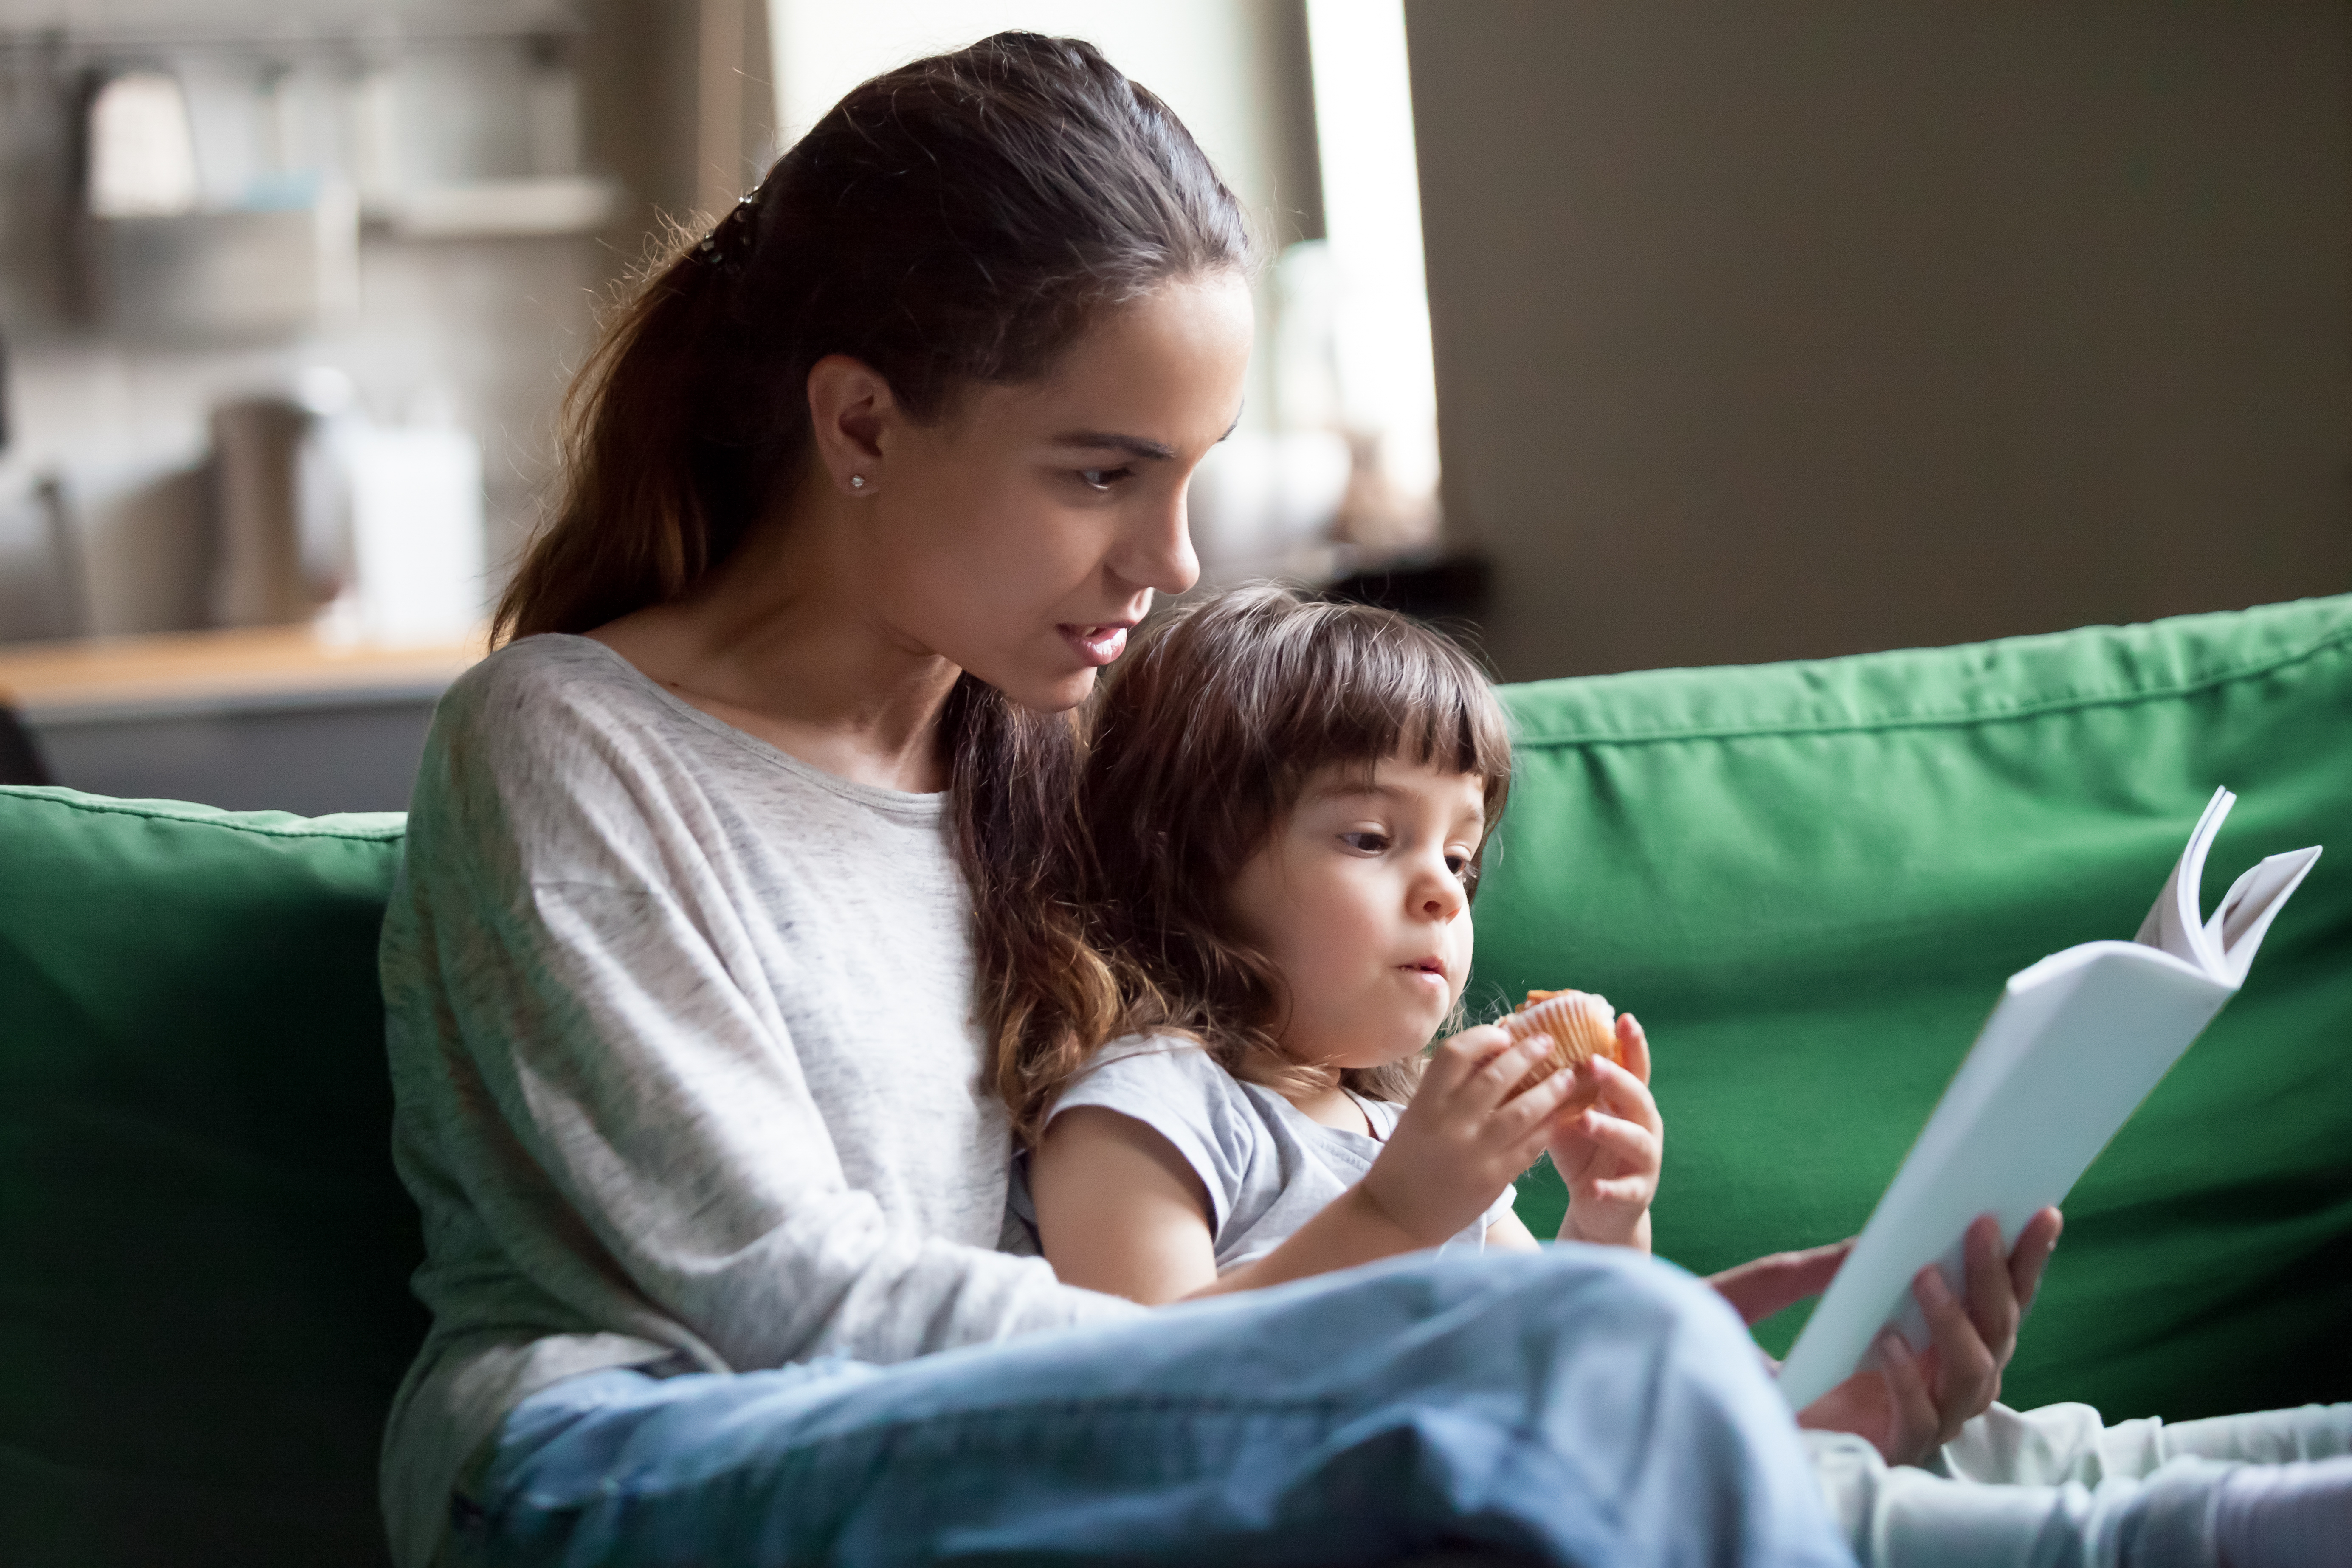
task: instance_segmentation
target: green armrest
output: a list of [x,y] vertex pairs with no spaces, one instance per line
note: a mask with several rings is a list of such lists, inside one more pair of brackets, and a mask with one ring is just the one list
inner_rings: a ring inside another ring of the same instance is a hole
[[[2112,1415],[2177,1417],[2352,1395],[2352,597],[2144,625],[1768,668],[1649,672],[1507,688],[1519,738],[1517,783],[1478,903],[1478,984],[1489,1007],[1532,986],[1598,989],[1646,1025],[1667,1137],[1654,1224],[1657,1252],[1699,1271],[1855,1233],[1896,1169],[2011,973],[2064,946],[2135,933],[2217,784],[2242,795],[2215,848],[2206,905],[2262,856],[2319,842],[2330,849],[2272,930],[2245,987],[2084,1176],[2002,1395],[2014,1405],[2084,1399]],[[1522,1184],[1522,1209],[1540,1236],[1557,1225],[1566,1196],[1542,1166]],[[1800,1308],[1759,1336],[1779,1352],[1803,1319]]]
[[299,818],[19,788],[0,790],[0,1560],[17,1568],[173,1563],[336,1568],[385,1561],[373,1477],[385,1410],[426,1325],[406,1283],[422,1253],[415,1211],[389,1166],[389,1100],[374,949],[403,831],[399,816]]

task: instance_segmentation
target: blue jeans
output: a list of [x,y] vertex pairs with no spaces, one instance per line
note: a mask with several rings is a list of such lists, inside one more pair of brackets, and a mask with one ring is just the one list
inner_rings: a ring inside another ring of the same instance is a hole
[[1441,1548],[1472,1548],[1529,1562],[1600,1564],[1851,1564],[1785,1408],[1738,1320],[1713,1292],[1674,1268],[1623,1250],[1570,1247],[1440,1262],[1426,1256],[1159,1312],[1144,1320],[942,1353],[885,1368],[841,1360],[731,1375],[583,1374],[543,1390],[514,1408],[455,1505],[446,1557],[453,1565],[1034,1563],[1380,1563]]

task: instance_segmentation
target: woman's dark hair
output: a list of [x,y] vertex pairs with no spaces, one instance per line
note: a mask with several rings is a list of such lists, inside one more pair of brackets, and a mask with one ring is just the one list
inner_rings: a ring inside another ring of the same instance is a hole
[[[1276,1044],[1287,1002],[1276,968],[1235,924],[1229,900],[1244,866],[1282,826],[1313,776],[1331,767],[1371,772],[1392,756],[1481,778],[1487,826],[1501,819],[1511,776],[1508,726],[1486,675],[1462,648],[1439,632],[1383,608],[1305,599],[1283,588],[1260,585],[1181,605],[1150,626],[1113,670],[1097,705],[1083,789],[1091,934],[1119,984],[1119,1013],[1112,1027],[1092,1040],[1034,1040],[1007,1100],[1021,1133],[1033,1139],[1055,1092],[1084,1068],[1093,1047],[1116,1035],[1152,1032],[1191,1035],[1238,1078],[1278,1087],[1307,1079]],[[1343,1084],[1373,1099],[1404,1100],[1419,1078],[1418,1059],[1342,1074]],[[1470,868],[1474,890],[1484,841]]]
[[[1171,281],[1249,268],[1253,248],[1243,210],[1175,115],[1086,42],[1008,32],[883,74],[852,90],[778,161],[756,191],[710,233],[655,268],[579,374],[567,404],[565,468],[551,522],[530,546],[495,614],[497,638],[586,630],[683,594],[727,559],[812,456],[807,377],[820,358],[848,354],[884,375],[897,402],[919,421],[946,416],[967,387],[1034,380],[1101,314]],[[1074,855],[1077,752],[1072,719],[1029,712],[968,674],[954,686],[940,727],[960,859],[972,895],[982,1012],[1000,1079],[1024,1038],[1097,1035],[1116,1008],[1108,973],[1086,946],[1065,885]]]

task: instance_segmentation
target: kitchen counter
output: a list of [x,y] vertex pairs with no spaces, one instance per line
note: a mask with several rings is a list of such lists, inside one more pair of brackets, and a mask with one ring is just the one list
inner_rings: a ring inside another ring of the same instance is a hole
[[303,813],[404,809],[434,703],[449,683],[486,652],[483,637],[423,647],[334,640],[306,626],[0,646],[0,703],[15,709],[57,784],[118,796],[190,800],[231,809],[283,809]]

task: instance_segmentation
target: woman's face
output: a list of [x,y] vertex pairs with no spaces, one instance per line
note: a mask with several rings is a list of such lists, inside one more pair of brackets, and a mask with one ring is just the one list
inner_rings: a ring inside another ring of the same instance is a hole
[[1063,710],[1082,701],[1160,592],[1181,593],[1199,575],[1187,531],[1186,490],[1192,471],[1237,419],[1252,337],[1251,296],[1240,277],[1223,273],[1170,284],[1101,318],[1040,381],[968,390],[946,418],[927,426],[894,419],[882,433],[873,494],[862,500],[872,605],[887,633],[911,649],[939,656],[1037,710]]

